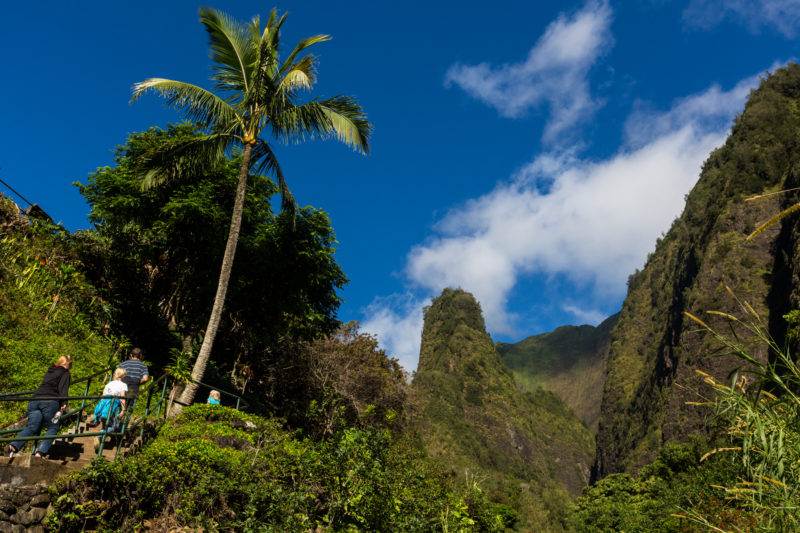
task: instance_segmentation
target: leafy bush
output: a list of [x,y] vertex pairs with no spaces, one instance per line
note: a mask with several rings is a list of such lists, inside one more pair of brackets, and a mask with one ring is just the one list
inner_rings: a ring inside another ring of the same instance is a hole
[[610,475],[584,490],[573,510],[574,529],[578,532],[602,532],[633,531],[645,533],[694,531],[699,529],[694,521],[681,514],[682,510],[689,509],[704,516],[712,517],[723,512],[742,512],[720,503],[712,486],[731,482],[736,479],[737,466],[727,458],[715,455],[702,460],[713,447],[704,437],[695,436],[690,443],[681,444],[667,443],[654,462],[643,468],[637,479],[625,473]]
[[264,391],[267,402],[273,411],[286,418],[293,427],[302,427],[308,435],[318,438],[326,438],[341,427],[357,425],[366,418],[370,423],[387,426],[399,426],[402,421],[407,391],[406,376],[396,359],[388,357],[374,336],[359,332],[357,323],[352,322],[342,326],[334,335],[325,336],[309,342],[284,340],[269,356],[254,364],[255,375],[259,376],[254,387]]
[[163,530],[178,526],[201,527],[211,531],[503,531],[504,524],[513,523],[513,511],[491,504],[477,485],[457,490],[449,476],[424,457],[420,444],[409,438],[394,439],[389,430],[369,424],[340,429],[327,440],[315,441],[300,437],[282,429],[278,419],[265,419],[218,406],[194,405],[164,425],[159,435],[138,454],[111,464],[99,459],[86,469],[60,481],[54,490],[54,507],[47,520],[51,531],[70,532],[86,529],[132,531],[141,526]]

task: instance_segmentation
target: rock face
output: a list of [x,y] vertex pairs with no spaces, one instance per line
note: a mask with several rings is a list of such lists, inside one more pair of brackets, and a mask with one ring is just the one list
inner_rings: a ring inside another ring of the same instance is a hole
[[447,289],[426,309],[419,364],[411,387],[415,406],[412,420],[419,429],[429,452],[451,466],[460,478],[466,471],[485,480],[483,484],[493,498],[513,505],[532,518],[535,507],[544,515],[554,512],[541,502],[551,497],[564,503],[586,485],[593,453],[593,439],[590,432],[556,395],[545,391],[527,393],[520,390],[511,373],[503,364],[485,328],[479,305],[472,295],[461,290]]
[[498,343],[497,348],[506,366],[512,370],[516,381],[524,390],[533,391],[541,387],[558,395],[577,416],[595,433],[598,427],[605,374],[605,362],[610,343],[610,333],[620,315],[614,314],[596,327],[588,325],[576,326],[562,326],[551,332],[532,336],[514,344]]
[[46,484],[40,484],[29,486],[22,486],[0,485],[0,531],[12,533],[21,533],[25,532],[36,533],[44,533],[45,529],[43,524],[50,501],[50,495]]
[[[705,312],[719,311],[742,317],[741,302],[747,302],[758,314],[773,337],[781,344],[787,330],[782,316],[798,305],[798,255],[796,218],[788,218],[750,241],[745,238],[759,225],[798,200],[797,192],[749,198],[799,186],[800,172],[800,67],[792,64],[763,80],[759,88],[751,93],[746,109],[736,120],[728,140],[705,163],[698,182],[687,198],[686,209],[656,246],[643,270],[630,277],[628,294],[611,337],[597,443],[596,477],[616,472],[634,472],[652,459],[665,441],[683,441],[690,433],[706,429],[704,423],[708,413],[704,408],[687,406],[686,401],[698,401],[698,393],[710,395],[695,370],[702,370],[723,379],[740,364],[739,359],[712,356],[720,347],[683,313],[697,315],[720,332],[727,328],[726,319]],[[769,357],[765,347],[753,342],[753,335],[743,330],[738,332],[755,357],[763,361]]]

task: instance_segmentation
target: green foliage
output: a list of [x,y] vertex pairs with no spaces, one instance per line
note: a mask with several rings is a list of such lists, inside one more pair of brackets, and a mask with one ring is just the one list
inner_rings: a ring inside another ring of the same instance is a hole
[[793,310],[782,317],[787,321],[788,328],[786,336],[787,341],[794,342],[800,342],[800,310]]
[[175,348],[170,348],[170,364],[163,369],[178,383],[185,384],[191,380],[191,373],[192,369],[191,364],[192,354]]
[[448,476],[426,458],[413,438],[393,438],[388,430],[369,425],[341,429],[324,441],[303,439],[282,429],[278,420],[245,415],[225,407],[194,405],[164,426],[158,437],[135,456],[111,464],[99,459],[88,468],[60,481],[54,490],[54,507],[47,520],[52,531],[67,532],[90,528],[100,530],[131,531],[139,528],[201,527],[211,531],[423,531],[503,531],[503,525],[513,521],[513,512],[490,504],[478,486],[456,490]]
[[611,316],[595,328],[588,325],[576,326],[562,326],[551,332],[529,337],[515,344],[498,343],[497,348],[505,365],[513,371],[516,382],[526,391],[533,391],[541,387],[556,393],[586,424],[592,431],[596,431],[600,414],[600,406],[605,375],[605,358],[610,340],[610,333],[618,318],[619,314]]
[[683,444],[667,443],[654,462],[643,468],[637,479],[625,473],[610,475],[584,490],[572,512],[573,528],[577,533],[631,531],[646,533],[696,531],[700,529],[695,522],[683,514],[686,509],[699,513],[723,527],[729,527],[747,514],[742,510],[725,504],[717,496],[717,490],[712,486],[730,482],[736,479],[737,465],[728,458],[714,455],[709,458],[703,456],[714,447],[704,438],[696,436],[691,442]]
[[[740,365],[724,380],[702,371],[697,372],[714,394],[709,402],[692,402],[713,406],[715,424],[724,430],[724,436],[711,443],[697,437],[688,444],[665,446],[654,463],[644,467],[637,480],[626,474],[610,475],[586,490],[573,511],[576,531],[720,531],[729,532],[760,531],[771,532],[796,531],[800,526],[800,433],[797,422],[800,411],[800,371],[795,363],[771,337],[760,316],[749,302],[736,299],[740,311],[746,318],[740,319],[730,313],[708,312],[708,319],[724,319],[724,334],[701,319],[687,313],[687,318],[700,325],[717,346],[713,353],[718,357],[733,357]],[[794,311],[786,314],[791,332],[798,314]],[[756,356],[756,352],[771,354],[769,363]]]
[[336,333],[310,341],[298,342],[285,339],[273,350],[269,357],[258,362],[251,368],[261,381],[267,402],[275,413],[286,418],[294,427],[303,427],[306,434],[318,438],[327,436],[339,427],[362,425],[366,422],[385,427],[399,427],[403,424],[407,389],[405,374],[396,359],[391,358],[380,348],[375,337],[358,331],[358,323],[351,322],[341,327]]
[[[105,298],[118,302],[117,326],[165,365],[169,346],[187,350],[187,343],[193,343],[207,321],[215,291],[242,156],[226,159],[156,188],[142,190],[139,160],[146,151],[202,137],[195,126],[184,124],[130,134],[126,144],[117,148],[114,167],[99,168],[80,189],[91,208],[90,217],[96,230],[78,233],[75,237],[90,276],[104,289]],[[243,221],[225,315],[221,324],[219,354],[238,353],[240,364],[248,364],[268,344],[284,334],[305,339],[336,330],[335,312],[341,300],[335,292],[347,281],[334,257],[336,240],[327,215],[310,207],[297,210],[297,218],[273,214],[269,199],[278,191],[271,179],[251,174],[244,206]]]
[[[109,306],[98,298],[98,292],[79,271],[80,265],[69,244],[69,236],[63,229],[41,222],[30,223],[20,216],[16,204],[0,196],[0,307],[0,347],[3,363],[0,367],[0,388],[5,392],[32,390],[37,388],[47,368],[62,355],[70,355],[74,358],[73,379],[93,373],[112,364],[115,343],[105,335]],[[25,402],[0,402],[0,426],[5,426],[25,415]],[[85,383],[71,387],[71,394],[83,395]],[[101,392],[103,383],[96,383],[91,393]]]
[[[710,357],[716,345],[710,336],[695,332],[695,325],[686,319],[683,312],[698,314],[709,308],[735,314],[735,307],[727,298],[725,285],[734,286],[762,317],[768,317],[770,332],[783,343],[781,316],[798,305],[800,257],[797,253],[798,228],[790,216],[752,240],[746,238],[761,223],[798,200],[795,195],[773,195],[774,191],[797,188],[800,154],[798,150],[800,66],[792,63],[765,77],[749,97],[743,112],[739,115],[725,144],[710,154],[692,191],[687,195],[685,210],[659,242],[643,270],[633,277],[617,325],[612,334],[603,399],[603,418],[598,436],[600,475],[624,471],[633,473],[652,460],[661,442],[685,439],[691,432],[707,430],[704,409],[685,405],[704,385],[694,371],[699,368],[720,379],[740,365],[739,359]],[[723,327],[718,317],[711,325]],[[748,344],[755,338],[741,338]]]
[[[177,139],[147,150],[137,158],[137,165],[144,170],[140,182],[146,189],[199,173],[209,166],[215,166],[227,155],[240,148],[242,153],[227,239],[204,339],[193,368],[195,380],[203,379],[216,338],[230,282],[242,224],[248,177],[251,171],[273,172],[280,189],[284,211],[289,214],[289,228],[295,230],[295,204],[274,151],[274,141],[300,142],[309,137],[332,137],[364,153],[368,152],[371,126],[360,106],[352,97],[341,95],[325,100],[315,98],[305,103],[300,102],[300,91],[310,90],[315,82],[316,57],[303,54],[306,49],[330,38],[321,34],[301,40],[286,57],[279,56],[281,28],[288,15],[277,17],[277,10],[273,8],[262,31],[260,17],[254,17],[245,26],[224,13],[208,7],[200,7],[200,21],[208,32],[215,94],[194,84],[160,78],[151,78],[133,85],[132,102],[150,90],[164,97],[168,105],[183,113],[184,117],[201,125],[204,131],[193,138]],[[197,388],[191,384],[181,393],[180,402],[192,402]],[[310,318],[329,318],[330,313]]]
[[[733,333],[723,335],[693,316],[727,351],[742,362],[741,372],[735,373],[727,383],[704,373],[705,382],[713,387],[716,418],[726,427],[731,443],[718,451],[733,455],[741,466],[744,475],[734,483],[724,484],[721,496],[734,501],[758,517],[756,531],[792,531],[800,529],[800,428],[797,421],[800,416],[800,371],[795,362],[769,335],[760,317],[747,302],[741,302],[741,310],[747,318],[743,320],[725,313],[732,326],[728,329]],[[762,350],[765,346],[773,357],[769,363],[763,363],[752,355],[752,348],[743,342],[737,331],[742,328],[760,340]],[[705,517],[694,517],[703,524]],[[789,313],[790,320],[796,313]]]

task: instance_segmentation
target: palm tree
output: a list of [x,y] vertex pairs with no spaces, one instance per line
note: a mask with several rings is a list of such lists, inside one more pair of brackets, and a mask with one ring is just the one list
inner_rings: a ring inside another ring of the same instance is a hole
[[228,237],[221,267],[217,290],[202,345],[192,371],[193,382],[189,383],[178,400],[185,404],[191,403],[205,371],[222,314],[241,225],[246,186],[250,170],[275,173],[282,196],[282,208],[293,210],[295,205],[271,145],[264,136],[280,142],[301,141],[309,137],[333,137],[364,153],[368,153],[371,127],[362,109],[354,99],[343,95],[321,100],[316,98],[304,103],[299,102],[299,91],[310,89],[315,82],[316,57],[303,52],[313,45],[329,40],[328,35],[317,35],[301,40],[283,61],[279,56],[280,30],[287,15],[278,16],[273,8],[263,30],[258,15],[244,26],[220,11],[205,7],[199,10],[200,20],[209,34],[215,93],[188,83],[159,78],[148,79],[133,86],[132,102],[151,89],[166,99],[168,105],[182,112],[185,117],[202,125],[206,134],[197,140],[180,142],[142,159],[145,170],[142,187],[151,187],[180,176],[190,168],[201,168],[204,163],[224,157],[235,150],[240,150],[242,159]]

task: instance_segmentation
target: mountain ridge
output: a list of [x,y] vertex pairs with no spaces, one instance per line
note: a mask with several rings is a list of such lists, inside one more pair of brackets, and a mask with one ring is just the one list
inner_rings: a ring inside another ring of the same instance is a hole
[[530,336],[516,343],[497,343],[496,347],[505,365],[511,369],[517,382],[524,390],[533,391],[540,387],[555,393],[576,413],[589,429],[596,433],[599,424],[600,406],[605,375],[605,358],[608,352],[611,330],[617,322],[618,313],[607,318],[597,326],[585,325],[575,326],[569,325],[561,326],[550,332]]

